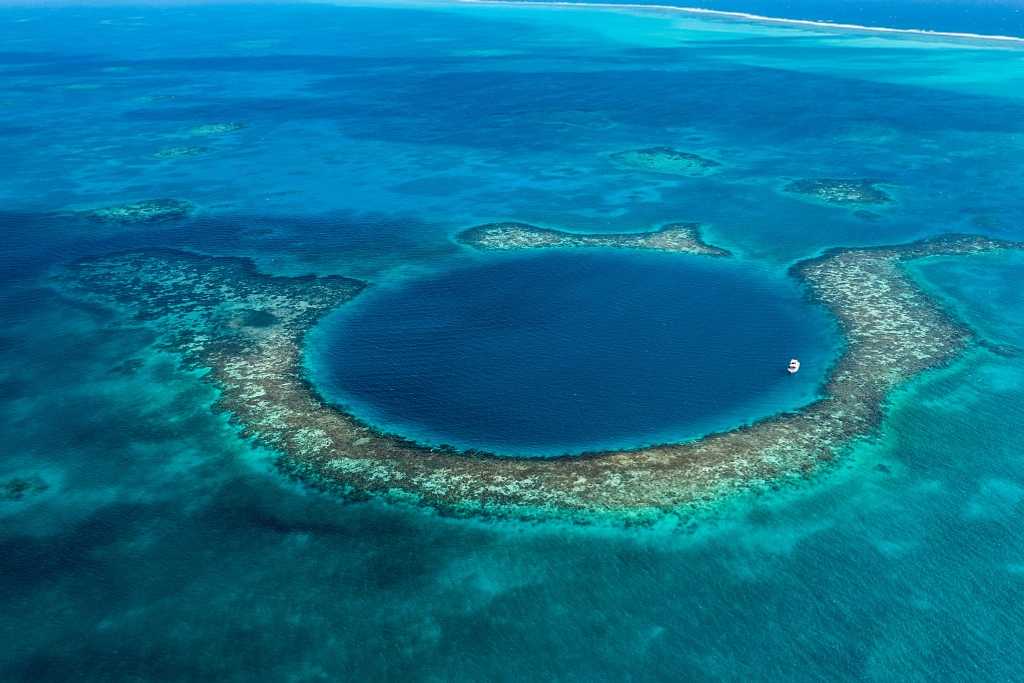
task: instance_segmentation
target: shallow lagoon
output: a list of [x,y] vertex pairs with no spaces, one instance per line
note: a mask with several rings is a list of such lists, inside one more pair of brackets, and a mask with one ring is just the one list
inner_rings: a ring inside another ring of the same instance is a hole
[[[370,291],[325,322],[313,336],[308,361],[314,383],[327,397],[378,429],[424,442],[503,453],[556,455],[688,440],[802,406],[814,399],[839,345],[834,323],[823,310],[807,301],[794,280],[749,263],[697,256],[566,251],[516,257],[492,256],[475,265]],[[790,357],[802,358],[803,370],[793,377],[784,370]]]

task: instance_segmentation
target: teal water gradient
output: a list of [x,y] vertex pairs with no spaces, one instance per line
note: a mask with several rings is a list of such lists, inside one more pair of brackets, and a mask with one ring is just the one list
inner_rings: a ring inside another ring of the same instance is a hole
[[[153,245],[252,256],[268,273],[337,273],[365,277],[381,288],[445,276],[489,260],[450,239],[459,229],[494,220],[516,220],[577,230],[620,232],[685,220],[705,223],[705,237],[780,277],[792,262],[834,246],[896,243],[954,229],[1024,239],[1024,53],[1013,46],[785,28],[637,12],[425,5],[384,7],[300,6],[0,8],[0,201],[0,478],[39,476],[49,489],[22,501],[0,501],[0,679],[5,681],[236,680],[1016,680],[1023,667],[1024,587],[1024,355],[1024,262],[1019,255],[930,260],[912,267],[916,277],[1000,353],[980,348],[892,395],[879,436],[858,444],[833,470],[803,485],[722,504],[714,516],[676,520],[658,529],[591,528],[441,518],[425,510],[336,500],[284,479],[273,469],[274,453],[249,442],[229,417],[215,412],[216,390],[154,347],[151,332],[115,311],[76,302],[50,289],[45,274],[78,256]],[[878,178],[890,183],[894,203],[862,212],[807,201],[781,191],[793,178]],[[721,161],[720,172],[698,179],[625,171],[607,158],[619,150],[665,145]],[[189,199],[197,208],[189,220],[150,225],[93,223],[76,210],[159,197]],[[224,136],[193,138],[194,126],[234,121],[247,126]],[[199,156],[167,160],[154,154],[181,145],[205,148]]]

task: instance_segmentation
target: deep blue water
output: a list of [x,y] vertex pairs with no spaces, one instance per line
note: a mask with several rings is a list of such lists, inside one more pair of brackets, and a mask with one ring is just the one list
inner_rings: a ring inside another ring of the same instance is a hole
[[[464,276],[500,278],[532,264],[566,263],[566,255],[513,258],[471,252],[450,239],[460,229],[490,221],[515,220],[573,230],[619,232],[690,220],[777,293],[792,262],[838,245],[892,244],[952,230],[1024,239],[1024,52],[1012,45],[790,28],[655,13],[432,4],[400,6],[3,7],[0,25],[0,478],[38,476],[49,488],[37,497],[0,502],[0,681],[620,680],[1017,681],[1024,666],[1024,429],[1024,259],[1019,254],[920,262],[912,274],[1002,354],[980,348],[890,396],[880,434],[857,445],[827,474],[796,486],[723,504],[716,514],[662,529],[614,529],[443,518],[417,508],[341,501],[280,477],[269,451],[215,409],[217,390],[155,348],[151,332],[111,310],[70,300],[50,288],[45,274],[79,256],[153,245],[251,257],[270,274],[337,273],[373,283],[351,315],[370,316],[381,298],[412,305],[406,294],[448,282],[466,298],[430,300],[448,315],[501,293],[464,289]],[[800,177],[883,178],[895,201],[868,214],[806,201],[780,189]],[[592,263],[632,284],[609,292],[648,330],[657,323],[652,305],[630,298],[673,270],[678,259],[580,253],[575,269]],[[716,174],[687,178],[628,171],[608,161],[615,151],[669,145],[720,161]],[[189,199],[197,209],[187,221],[128,226],[83,221],[74,211],[155,197]],[[610,288],[601,278],[577,275],[515,303],[550,322],[549,291],[563,292],[585,318],[597,305],[572,287]],[[980,31],[953,18],[954,4],[916,4],[912,26]],[[247,124],[228,136],[196,137],[190,128],[231,120]],[[199,156],[161,160],[160,149],[202,146]],[[822,3],[836,21],[846,5]],[[762,394],[762,404],[795,398]]]
[[[428,443],[522,454],[557,454],[692,439],[807,404],[823,382],[837,344],[834,323],[783,274],[772,277],[747,264],[703,257],[614,253],[553,253],[508,259],[502,258],[366,295],[366,300],[332,319],[315,339],[310,361],[318,387],[333,399],[376,427]],[[803,371],[794,377],[785,372],[790,357],[802,358]]]

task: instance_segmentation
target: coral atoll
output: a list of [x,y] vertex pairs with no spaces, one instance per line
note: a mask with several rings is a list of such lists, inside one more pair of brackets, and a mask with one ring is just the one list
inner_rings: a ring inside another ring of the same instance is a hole
[[163,348],[179,354],[188,366],[210,369],[205,377],[220,388],[219,408],[228,411],[247,433],[279,450],[281,468],[314,484],[352,495],[372,494],[416,501],[452,512],[580,519],[609,516],[617,520],[649,521],[667,513],[700,507],[731,491],[755,489],[802,477],[836,457],[851,440],[870,433],[879,425],[887,392],[920,372],[949,362],[970,342],[971,332],[955,322],[906,275],[902,261],[941,254],[958,255],[1024,246],[975,236],[948,236],[896,247],[834,250],[794,266],[791,273],[839,320],[847,342],[825,385],[823,397],[805,408],[691,442],[551,459],[529,458],[426,448],[372,429],[322,399],[303,375],[302,352],[305,334],[323,315],[357,295],[364,283],[341,277],[282,278],[260,274],[249,261],[165,251],[143,251],[79,260],[56,278],[71,293],[123,308],[140,324],[153,326]]

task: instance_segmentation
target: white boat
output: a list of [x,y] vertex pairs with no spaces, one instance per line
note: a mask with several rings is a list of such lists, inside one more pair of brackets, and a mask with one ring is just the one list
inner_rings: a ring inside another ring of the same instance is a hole
[[788,366],[787,371],[791,374],[796,374],[800,368],[800,364],[799,360],[795,359],[791,359]]

